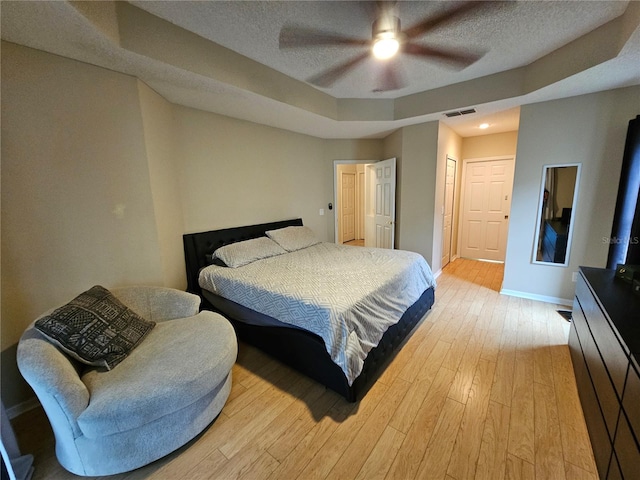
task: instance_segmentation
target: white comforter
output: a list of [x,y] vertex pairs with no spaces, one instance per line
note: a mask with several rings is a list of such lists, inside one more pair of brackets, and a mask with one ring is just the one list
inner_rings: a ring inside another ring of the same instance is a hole
[[257,261],[238,268],[229,268],[212,265],[201,270],[199,281],[201,287],[253,310],[315,333],[322,338],[332,359],[344,372],[350,384],[359,375],[368,352],[377,345],[388,327],[398,322],[403,314],[421,295],[426,289],[436,285],[431,270],[421,254],[404,251],[346,246],[329,243],[321,243],[297,251]]

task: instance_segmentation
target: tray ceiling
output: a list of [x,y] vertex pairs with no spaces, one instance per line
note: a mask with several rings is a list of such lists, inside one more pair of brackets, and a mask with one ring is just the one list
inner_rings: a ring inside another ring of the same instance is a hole
[[[329,88],[318,88],[306,82],[310,77],[363,51],[363,47],[320,47],[279,50],[277,37],[283,25],[297,25],[365,39],[371,38],[371,24],[375,17],[374,2],[331,1],[233,2],[146,1],[120,2],[54,2],[1,2],[2,39],[134,75],[174,103],[326,138],[382,137],[400,126],[439,119],[465,137],[485,133],[476,127],[484,121],[491,124],[494,132],[517,129],[519,105],[631,85],[640,84],[640,2],[613,1],[519,2],[493,3],[486,11],[472,12],[421,37],[420,43],[432,46],[481,49],[488,51],[479,61],[460,71],[452,71],[438,64],[407,56],[397,59],[408,85],[399,90],[376,93],[377,61],[368,59]],[[403,29],[424,18],[452,7],[452,2],[399,1],[397,10]],[[478,114],[447,118],[445,112],[474,106]]]

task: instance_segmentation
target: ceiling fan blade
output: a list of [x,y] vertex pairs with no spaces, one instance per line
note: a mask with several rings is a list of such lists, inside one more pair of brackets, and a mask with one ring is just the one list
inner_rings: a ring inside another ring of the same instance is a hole
[[380,77],[380,86],[373,91],[375,92],[392,91],[397,90],[406,86],[405,76],[401,65],[397,62],[388,62],[384,64]]
[[436,60],[458,69],[462,69],[467,67],[479,60],[487,52],[470,52],[466,51],[440,48],[421,45],[413,43],[406,43],[403,48],[403,53]]
[[367,46],[370,44],[370,40],[366,40],[346,37],[340,35],[328,33],[323,31],[305,28],[293,27],[285,27],[281,28],[279,39],[279,48],[291,48],[336,45]]
[[462,3],[453,8],[435,15],[428,17],[403,31],[403,32],[407,39],[411,39],[423,35],[433,28],[438,27],[448,22],[455,20],[469,11],[488,7],[492,4],[497,4],[503,2],[468,1],[463,3]]
[[308,79],[309,82],[317,86],[324,87],[329,87],[349,70],[365,59],[369,57],[370,53],[369,50],[343,63],[322,72]]

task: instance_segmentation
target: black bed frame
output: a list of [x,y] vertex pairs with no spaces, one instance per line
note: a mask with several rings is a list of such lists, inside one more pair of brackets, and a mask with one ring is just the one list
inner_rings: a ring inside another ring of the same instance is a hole
[[391,326],[383,336],[378,346],[370,350],[361,373],[350,386],[344,373],[331,359],[320,336],[295,327],[263,326],[252,325],[243,321],[243,307],[229,309],[219,306],[225,303],[217,303],[217,308],[204,296],[198,281],[199,270],[210,264],[210,256],[219,246],[264,236],[266,231],[291,226],[302,226],[301,218],[283,221],[183,235],[188,285],[188,291],[202,297],[202,308],[220,312],[231,321],[239,338],[248,343],[253,345],[342,395],[349,401],[354,402],[362,398],[382,371],[382,368],[395,353],[400,345],[434,303],[434,289],[429,287],[422,295],[405,313],[397,324]]

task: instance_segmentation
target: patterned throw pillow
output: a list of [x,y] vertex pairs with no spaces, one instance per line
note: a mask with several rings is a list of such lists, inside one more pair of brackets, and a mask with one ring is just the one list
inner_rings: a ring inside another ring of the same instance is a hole
[[273,240],[288,252],[292,252],[298,250],[320,243],[320,241],[311,229],[305,226],[291,226],[280,229],[268,231],[267,230],[266,235]]
[[68,303],[36,321],[35,328],[65,352],[77,360],[88,365],[103,367],[110,370],[123,360],[135,347],[139,345],[156,323],[146,320],[120,302],[114,295],[102,286],[94,286]]

